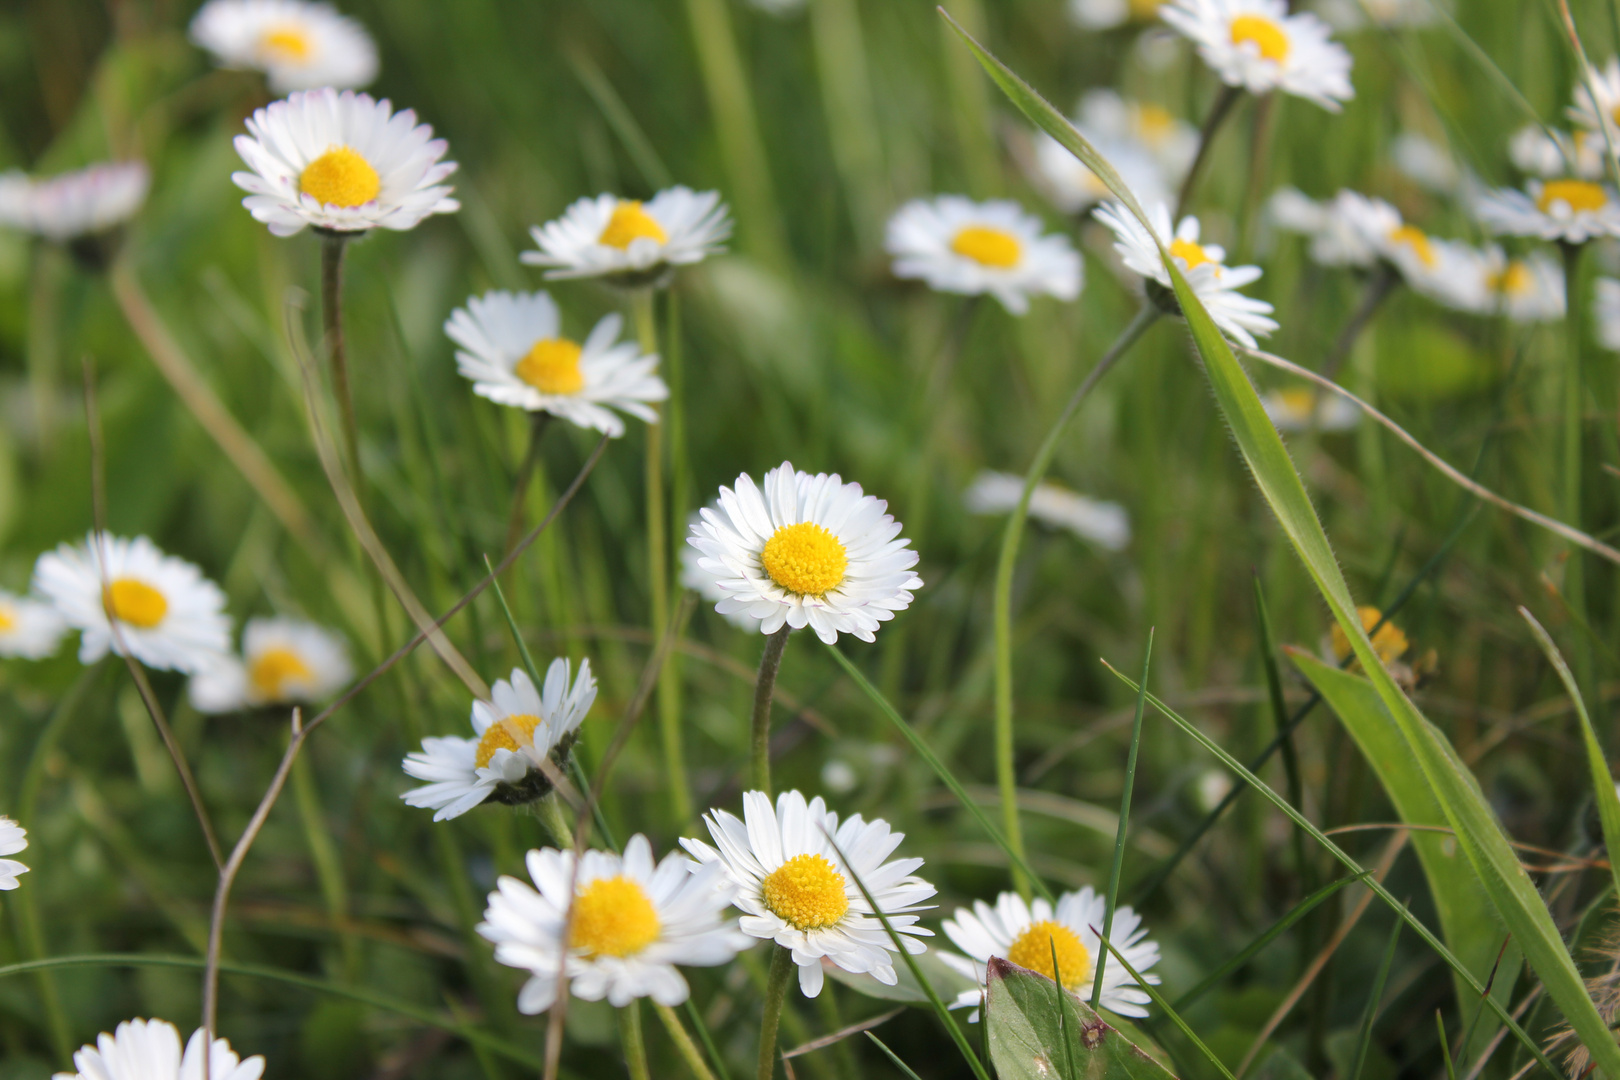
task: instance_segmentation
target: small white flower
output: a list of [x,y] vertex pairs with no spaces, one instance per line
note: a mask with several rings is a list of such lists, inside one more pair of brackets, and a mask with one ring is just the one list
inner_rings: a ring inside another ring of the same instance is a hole
[[1179,183],[1197,154],[1199,136],[1196,128],[1159,105],[1126,99],[1109,89],[1096,89],[1085,92],[1078,104],[1077,123],[1083,131],[1090,130],[1111,138],[1131,141],[1148,149],[1171,183]]
[[161,1019],[121,1021],[114,1034],[100,1033],[95,1047],[84,1045],[74,1056],[75,1072],[55,1073],[53,1080],[203,1080],[206,1061],[209,1080],[257,1080],[263,1073],[265,1058],[256,1055],[241,1061],[225,1039],[208,1040],[202,1028],[195,1031],[182,1052],[179,1033],[175,1026]]
[[1500,247],[1493,244],[1474,254],[1474,272],[1483,279],[1483,290],[1487,298],[1485,310],[1492,313],[1500,313],[1517,322],[1541,322],[1562,319],[1565,314],[1565,286],[1563,269],[1559,262],[1545,251],[1535,251],[1522,257],[1509,258]]
[[887,986],[897,982],[891,954],[896,947],[854,880],[858,878],[912,955],[923,953],[927,946],[907,935],[932,936],[932,932],[916,925],[918,912],[937,890],[914,874],[924,861],[917,857],[884,862],[904,838],[880,818],[866,823],[859,814],[840,822],[819,797],[807,802],[797,790],[779,794],[774,808],[763,791],[744,792],[744,821],[722,810],[711,810],[704,818],[716,847],[684,837],[680,844],[703,864],[719,864],[738,889],[733,903],[744,912],[739,928],[746,934],[790,949],[798,967],[801,992],[809,998],[819,995],[824,981],[823,958],[850,973],[869,974]]
[[235,148],[251,171],[233,173],[233,182],[249,193],[242,204],[276,236],[291,236],[308,226],[338,232],[357,232],[377,227],[407,231],[432,214],[455,212],[460,204],[450,196],[453,188],[442,183],[458,166],[441,160],[448,148],[444,139],[433,139],[431,126],[417,123],[412,109],[395,113],[390,102],[350,90],[326,88],[293,93],[258,110],[245,122],[250,134],[236,136]]
[[1525,174],[1554,179],[1566,176],[1595,181],[1603,179],[1607,169],[1607,154],[1601,134],[1585,131],[1567,132],[1547,129],[1538,124],[1529,124],[1515,132],[1509,142],[1509,157],[1516,168]]
[[1151,22],[1157,18],[1164,0],[1068,0],[1067,9],[1070,18],[1075,25],[1087,30],[1099,30],[1115,28],[1130,22]]
[[[1055,906],[1040,897],[1029,903],[1015,893],[1000,893],[994,907],[976,900],[972,910],[961,908],[941,925],[946,935],[967,957],[941,950],[939,955],[950,967],[986,986],[986,965],[993,956],[1052,978],[1060,977],[1065,988],[1088,1002],[1101,949],[1100,933],[1106,917],[1106,899],[1089,887],[1061,894]],[[1140,916],[1129,906],[1116,907],[1109,941],[1150,984],[1158,985],[1159,977],[1146,971],[1159,960],[1158,944],[1146,939]],[[1121,1016],[1144,1017],[1151,998],[1134,981],[1116,956],[1109,955],[1104,971],[1100,1005]],[[951,1007],[974,1009],[969,1021],[978,1021],[982,989],[964,990]]]
[[687,1000],[690,988],[676,966],[719,966],[753,943],[725,914],[736,890],[720,866],[700,867],[680,852],[671,852],[655,866],[648,840],[639,834],[629,840],[623,855],[587,850],[575,871],[575,854],[549,848],[529,851],[526,862],[533,885],[506,875],[491,894],[479,933],[494,943],[496,961],[531,973],[518,998],[519,1011],[533,1015],[549,1009],[556,999],[564,952],[570,994],[588,1001],[607,999],[616,1008],[648,996],[660,1005],[675,1006]]
[[1400,172],[1430,192],[1438,194],[1456,194],[1464,182],[1464,174],[1448,150],[1422,134],[1405,130],[1392,141],[1390,151],[1392,161]]
[[1524,190],[1496,189],[1482,195],[1476,205],[1476,215],[1486,227],[1498,234],[1538,237],[1542,239],[1578,243],[1605,236],[1620,236],[1620,205],[1607,185],[1579,179],[1531,180]]
[[[0,816],[0,856],[8,856],[19,853],[27,848],[26,830],[9,816]],[[8,858],[0,857],[0,891],[8,891],[16,889],[19,885],[18,877],[30,870],[25,864]]]
[[358,21],[341,15],[331,5],[303,0],[209,0],[194,16],[188,33],[193,43],[212,53],[222,67],[265,71],[270,89],[276,93],[330,87],[339,89],[363,87],[375,79],[378,67],[377,48]]
[[510,804],[531,802],[550,791],[550,784],[538,766],[556,749],[565,755],[578,728],[595,699],[598,690],[587,659],[581,661],[577,677],[570,686],[570,662],[557,657],[548,668],[542,691],[537,691],[530,677],[521,669],[513,670],[510,682],[498,680],[491,689],[491,702],[474,701],[470,712],[474,738],[452,736],[423,738],[423,750],[409,754],[403,763],[405,773],[427,783],[400,796],[410,806],[435,809],[435,822],[458,817],[489,799]]
[[703,556],[697,565],[724,595],[715,608],[721,615],[747,614],[765,635],[774,633],[785,624],[795,629],[812,628],[821,640],[831,645],[842,632],[872,642],[880,624],[909,606],[922,581],[912,570],[918,560],[884,502],[864,493],[858,483],[844,484],[838,474],[806,474],[786,462],[765,475],[762,491],[747,474],[739,475],[734,489],[721,487],[718,508],[700,510],[701,521],[693,526],[687,542]]
[[626,427],[614,408],[650,423],[658,418],[650,403],[666,400],[669,389],[655,373],[659,357],[642,354],[635,342],[618,342],[622,319],[616,313],[603,317],[583,343],[562,336],[558,307],[547,292],[521,293],[497,291],[469,299],[466,308],[455,309],[443,329],[462,349],[456,353],[459,373],[474,382],[474,392],[496,403],[556,415],[572,423],[619,437]]
[[8,657],[35,660],[44,659],[54,654],[67,630],[67,624],[53,606],[35,599],[18,596],[0,589],[0,658]]
[[1257,280],[1262,272],[1257,266],[1224,266],[1224,249],[1214,244],[1199,244],[1200,227],[1196,218],[1187,215],[1172,232],[1169,209],[1161,202],[1146,209],[1155,231],[1151,234],[1123,204],[1109,201],[1093,214],[1116,234],[1116,248],[1127,267],[1166,290],[1171,288],[1169,273],[1164,267],[1154,233],[1178,262],[1181,271],[1217,326],[1232,338],[1251,348],[1255,346],[1254,334],[1268,335],[1279,326],[1269,315],[1273,309],[1270,304],[1238,293],[1238,289]]
[[[1052,526],[1065,529],[1110,551],[1123,550],[1131,538],[1129,519],[1124,507],[1116,503],[1094,500],[1050,482],[1040,482],[1033,491],[1028,509],[1029,516]],[[1001,472],[985,471],[979,474],[964,494],[964,503],[971,514],[999,515],[1011,512],[1022,497],[1023,477]]]
[[1572,120],[1590,132],[1598,133],[1597,142],[1601,148],[1603,142],[1600,115],[1606,115],[1612,124],[1620,127],[1620,57],[1611,57],[1607,65],[1601,70],[1594,68],[1589,73],[1597,95],[1595,100],[1584,79],[1578,79],[1573,92],[1574,104],[1566,111]]
[[[1111,165],[1141,204],[1170,200],[1171,186],[1179,183],[1197,150],[1197,130],[1158,105],[1129,101],[1110,90],[1091,90],[1082,97],[1073,123],[1076,128]],[[1112,195],[1101,180],[1051,136],[1038,132],[1035,143],[1033,180],[1064,213],[1075,213]]]
[[[679,583],[681,587],[696,592],[704,601],[717,605],[728,596],[727,592],[721,588],[714,576],[704,571],[699,564],[703,557],[696,547],[689,543],[681,546],[679,550]],[[753,631],[758,622],[744,611],[732,611],[721,616],[728,624],[745,631]],[[687,519],[688,534],[693,534],[699,527],[702,520],[700,512],[693,512]],[[713,512],[719,511],[718,501],[709,504],[708,511]]]
[[1603,348],[1613,351],[1620,351],[1620,280],[1607,277],[1600,277],[1595,280],[1593,313],[1596,337]]
[[250,707],[319,702],[332,696],[351,680],[353,673],[344,639],[335,632],[303,620],[279,617],[249,619],[242,634],[242,656],[227,656],[193,676],[188,688],[191,700],[201,713],[223,713]]
[[1348,430],[1355,427],[1360,420],[1361,410],[1351,402],[1338,395],[1329,393],[1318,394],[1304,387],[1270,391],[1263,396],[1262,403],[1268,417],[1279,431],[1290,432],[1309,430],[1332,432]]
[[133,217],[144,203],[150,184],[150,173],[144,162],[103,163],[45,179],[32,179],[17,171],[0,175],[0,225],[33,233],[60,243],[111,229]]
[[733,228],[728,210],[716,191],[694,192],[683,185],[663,190],[645,203],[608,194],[578,199],[558,219],[530,229],[538,250],[521,253],[523,263],[549,268],[545,276],[552,279],[604,276],[619,284],[634,286],[657,284],[675,267],[695,264],[722,250]]
[[219,659],[230,647],[230,619],[224,614],[225,594],[193,564],[164,554],[145,536],[131,540],[93,531],[82,545],[63,544],[39,557],[34,570],[33,590],[52,603],[68,625],[81,631],[80,662],[91,664],[110,652],[130,655],[148,667],[194,673]]
[[1163,20],[1198,45],[1201,56],[1226,84],[1260,94],[1276,89],[1310,100],[1334,112],[1355,94],[1349,78],[1351,54],[1330,38],[1330,26],[1309,13],[1291,14],[1285,0],[1177,0],[1160,10]]
[[961,196],[946,195],[909,201],[889,219],[885,248],[894,259],[893,272],[898,278],[921,279],[938,291],[970,295],[992,293],[1010,313],[1025,314],[1030,294],[1043,293],[1069,302],[1079,295],[1082,279],[1081,260],[1065,235],[1043,235],[1041,222],[1010,200],[995,200],[979,203]]

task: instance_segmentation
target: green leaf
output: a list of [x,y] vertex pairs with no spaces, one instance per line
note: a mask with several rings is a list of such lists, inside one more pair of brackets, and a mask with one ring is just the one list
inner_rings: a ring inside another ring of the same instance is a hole
[[1070,1055],[1075,1063],[1075,1076],[1087,1080],[1166,1080],[1174,1075],[1073,994],[1054,995],[1054,981],[996,957],[989,961],[989,1001],[983,1021],[987,1026],[991,1060],[1001,1080],[1050,1080],[1062,1074]]

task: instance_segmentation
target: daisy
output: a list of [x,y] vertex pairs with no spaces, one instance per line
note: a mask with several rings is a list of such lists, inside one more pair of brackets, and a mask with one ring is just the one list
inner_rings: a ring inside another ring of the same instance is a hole
[[[1310,241],[1309,254],[1313,261],[1325,266],[1369,267],[1377,263],[1378,253],[1347,200],[1369,201],[1352,192],[1342,191],[1331,200],[1319,202],[1290,187],[1284,187],[1273,193],[1267,204],[1267,212],[1272,223],[1281,229],[1308,237]],[[1397,213],[1392,220],[1397,227],[1400,222]]]
[[1077,120],[1084,130],[1091,130],[1110,137],[1131,141],[1145,148],[1150,153],[1172,182],[1179,183],[1196,155],[1199,138],[1197,129],[1159,105],[1126,99],[1111,90],[1097,89],[1086,92],[1078,103]]
[[1498,234],[1528,236],[1579,244],[1598,237],[1620,236],[1620,205],[1607,185],[1580,179],[1531,180],[1525,190],[1497,189],[1480,196],[1475,212],[1482,223]]
[[[720,586],[714,577],[703,570],[699,564],[703,557],[697,549],[689,543],[679,549],[679,583],[681,587],[695,592],[705,601],[717,605],[729,595]],[[721,616],[724,620],[739,629],[747,631],[755,629],[757,622],[744,611],[735,611]],[[697,529],[703,519],[698,511],[689,516],[687,523],[689,533]],[[708,511],[715,512],[719,509],[719,502],[709,504]]]
[[1571,175],[1579,179],[1597,181],[1604,177],[1607,167],[1607,152],[1601,135],[1586,131],[1566,132],[1547,129],[1538,124],[1529,124],[1517,131],[1509,140],[1509,159],[1520,172],[1544,178],[1554,178]]
[[1336,394],[1318,394],[1304,387],[1270,391],[1263,396],[1262,403],[1268,417],[1279,431],[1288,432],[1315,430],[1326,432],[1337,432],[1353,429],[1360,420],[1361,412],[1357,406]]
[[687,1001],[690,988],[676,966],[719,966],[753,943],[726,914],[735,890],[720,866],[700,867],[680,852],[672,852],[655,865],[648,840],[639,834],[630,839],[623,854],[587,850],[575,868],[575,853],[548,848],[528,852],[526,863],[533,885],[508,875],[501,877],[477,931],[495,944],[496,961],[531,973],[518,998],[519,1011],[533,1015],[549,1009],[556,999],[558,976],[565,954],[568,993],[588,1001],[606,1000],[619,1008],[645,996],[671,1007]]
[[[1606,115],[1614,125],[1620,125],[1620,57],[1611,57],[1606,67],[1600,70],[1593,68],[1590,72],[1592,87],[1588,87],[1585,80],[1578,80],[1573,93],[1574,103],[1567,111],[1570,118],[1588,131],[1601,133],[1602,127],[1600,117]],[[1597,90],[1595,101],[1591,89]],[[1597,143],[1602,143],[1601,134]]]
[[669,389],[655,373],[658,356],[642,354],[635,342],[617,342],[622,320],[616,313],[603,317],[582,344],[561,335],[558,308],[548,293],[516,293],[497,291],[469,299],[466,308],[454,310],[444,330],[462,348],[457,353],[458,371],[474,383],[474,392],[496,403],[559,416],[577,425],[617,437],[623,435],[626,427],[614,408],[650,423],[658,419],[650,403],[666,400]]
[[[937,890],[912,873],[923,864],[919,857],[884,862],[904,837],[879,818],[866,823],[858,814],[841,823],[819,797],[807,802],[797,790],[779,794],[774,810],[767,794],[756,790],[744,793],[744,821],[722,810],[711,810],[704,818],[716,847],[683,837],[680,844],[702,864],[720,864],[738,890],[733,903],[745,913],[739,922],[742,932],[789,949],[798,968],[800,989],[806,997],[816,997],[823,987],[823,959],[848,972],[869,974],[887,986],[897,984],[892,958],[895,945],[854,881],[858,877],[898,935],[932,936],[932,932],[915,925],[918,912]],[[901,936],[908,953],[921,954],[927,946],[909,936]]]
[[1418,132],[1406,131],[1396,136],[1390,147],[1391,159],[1397,170],[1431,193],[1448,195],[1457,193],[1465,184],[1465,174],[1446,148]]
[[[993,956],[1054,979],[1060,977],[1065,988],[1082,999],[1089,1000],[1101,947],[1100,933],[1106,918],[1106,899],[1089,887],[1061,894],[1055,906],[1040,897],[1029,903],[1015,893],[1000,893],[994,907],[977,900],[971,911],[961,907],[941,927],[966,957],[941,950],[939,957],[955,970],[977,981],[979,988],[963,991],[951,1007],[975,1009],[968,1020],[977,1022],[986,980],[986,965]],[[1144,973],[1160,959],[1157,943],[1147,939],[1138,914],[1128,905],[1116,908],[1108,942],[1151,984],[1159,984],[1159,976]],[[1126,1017],[1144,1017],[1150,998],[1127,972],[1118,957],[1110,956],[1104,967],[1101,1006]]]
[[407,231],[432,214],[458,211],[450,186],[441,183],[457,169],[456,163],[441,160],[448,147],[443,139],[433,139],[431,126],[417,123],[413,110],[394,113],[390,102],[350,90],[326,88],[295,93],[257,110],[246,122],[249,134],[235,137],[236,150],[251,171],[233,173],[232,180],[249,194],[242,204],[276,236],[292,236],[308,226],[335,232],[358,232],[377,227]]
[[44,659],[54,654],[68,626],[52,605],[31,598],[19,597],[0,589],[0,656],[33,660]]
[[[1447,306],[1470,312],[1484,312],[1490,304],[1484,278],[1475,270],[1476,252],[1460,243],[1434,237],[1405,222],[1399,212],[1388,202],[1343,189],[1326,204],[1318,204],[1311,250],[1312,259],[1324,265],[1368,267],[1381,262],[1394,269],[1415,290]],[[1275,215],[1282,209],[1299,227],[1311,224],[1303,208],[1283,210],[1294,202],[1293,197],[1280,204],[1274,195],[1272,206]]]
[[190,698],[200,712],[216,714],[259,706],[317,702],[329,698],[351,681],[353,674],[344,639],[333,631],[302,620],[278,617],[250,619],[243,630],[241,657],[227,656],[193,676],[189,688]]
[[1562,319],[1565,314],[1565,288],[1563,268],[1557,260],[1544,251],[1537,251],[1523,257],[1510,258],[1494,243],[1476,254],[1478,272],[1483,276],[1489,311],[1500,313],[1517,322],[1538,322]]
[[150,173],[144,162],[102,163],[39,181],[14,171],[0,176],[0,224],[29,232],[60,243],[112,229],[133,217],[144,203],[150,184]]
[[555,762],[566,760],[578,728],[595,699],[598,690],[587,659],[581,661],[577,677],[570,684],[570,663],[559,657],[552,661],[540,692],[524,670],[514,669],[510,682],[501,679],[493,685],[490,702],[474,700],[470,713],[474,737],[424,737],[422,751],[410,753],[403,762],[405,773],[427,783],[400,796],[408,805],[435,809],[435,822],[457,817],[490,799],[510,806],[532,802],[549,793],[551,785],[539,765],[549,757]]
[[1385,28],[1415,28],[1429,25],[1439,20],[1438,10],[1450,8],[1446,0],[1323,0],[1317,6],[1319,12],[1333,27],[1342,31],[1362,30],[1370,26]]
[[1124,25],[1128,22],[1151,22],[1157,19],[1163,0],[1068,0],[1067,9],[1071,21],[1077,26],[1087,30],[1098,30],[1109,29]]
[[1226,84],[1260,94],[1276,89],[1310,100],[1333,112],[1355,95],[1349,78],[1351,54],[1330,39],[1330,26],[1309,13],[1291,14],[1284,0],[1176,0],[1160,10],[1165,22],[1198,45],[1201,57]]
[[912,200],[895,213],[887,225],[886,249],[894,258],[893,272],[898,278],[921,279],[936,290],[969,295],[992,293],[1010,313],[1021,314],[1027,312],[1029,294],[1044,293],[1066,301],[1078,297],[1082,279],[1081,261],[1065,235],[1041,235],[1041,222],[1012,201],[1000,200],[978,203],[961,196],[946,195],[927,200]]
[[94,663],[110,652],[131,656],[148,667],[194,673],[214,662],[230,648],[230,619],[224,614],[225,594],[193,564],[165,554],[144,536],[129,539],[92,531],[82,545],[63,544],[39,557],[34,570],[33,590],[52,603],[68,625],[82,632],[79,659],[86,664]]
[[330,87],[339,89],[363,87],[373,81],[378,71],[377,51],[369,35],[357,21],[339,14],[330,4],[291,0],[209,0],[194,16],[188,33],[193,43],[212,53],[217,64],[228,68],[261,70],[267,74],[269,87],[275,93]]
[[1234,339],[1251,348],[1255,346],[1254,334],[1268,335],[1279,326],[1269,315],[1273,306],[1235,291],[1257,280],[1262,272],[1257,266],[1224,266],[1224,248],[1199,243],[1200,227],[1196,218],[1187,215],[1172,232],[1169,209],[1162,203],[1155,204],[1147,211],[1155,229],[1150,233],[1122,203],[1108,202],[1093,214],[1116,234],[1116,247],[1126,266],[1159,287],[1156,295],[1151,287],[1148,292],[1162,308],[1167,306],[1177,314],[1170,278],[1161,258],[1159,244],[1164,244],[1216,325]]
[[765,475],[762,491],[747,474],[739,475],[734,489],[721,487],[718,508],[700,510],[701,521],[693,526],[687,542],[701,554],[698,567],[724,595],[715,608],[722,616],[741,612],[756,622],[761,633],[772,634],[786,625],[798,630],[810,626],[821,640],[832,645],[843,632],[871,642],[880,624],[908,606],[923,582],[912,570],[918,560],[884,502],[864,493],[857,483],[844,484],[838,474],[804,474],[785,462]]
[[[26,830],[16,822],[7,816],[0,816],[0,856],[7,856],[15,854],[27,848]],[[15,890],[19,886],[18,877],[30,869],[25,864],[8,858],[0,857],[0,891]]]
[[[1129,101],[1110,90],[1092,90],[1081,98],[1073,125],[1113,167],[1140,202],[1170,201],[1172,186],[1180,182],[1197,150],[1197,131],[1158,105]],[[1041,132],[1036,136],[1033,180],[1063,213],[1076,213],[1112,194],[1095,174],[1052,137]]]
[[733,228],[728,209],[716,191],[694,192],[683,185],[663,190],[645,203],[608,194],[578,199],[557,219],[530,230],[538,250],[524,252],[520,257],[525,264],[547,267],[547,279],[602,276],[623,287],[640,287],[661,284],[674,267],[695,264],[723,250]]
[[53,1080],[202,1080],[205,1069],[204,1054],[208,1054],[207,1070],[210,1080],[257,1080],[262,1074],[266,1059],[257,1055],[241,1061],[225,1039],[213,1039],[210,1045],[202,1028],[193,1033],[182,1054],[179,1031],[167,1021],[136,1019],[119,1023],[114,1034],[100,1033],[95,1047],[85,1045],[74,1056],[75,1072],[55,1073]]
[[1620,351],[1620,280],[1608,277],[1600,277],[1595,280],[1593,313],[1596,337],[1603,348],[1613,351]]
[[[1041,482],[1034,488],[1028,508],[1030,517],[1054,527],[1065,529],[1110,551],[1121,551],[1130,541],[1129,519],[1124,507],[1116,503],[1094,500],[1050,482]],[[1024,478],[1008,473],[985,471],[979,474],[964,494],[964,502],[969,512],[984,515],[1009,513],[1016,508],[1022,494]]]

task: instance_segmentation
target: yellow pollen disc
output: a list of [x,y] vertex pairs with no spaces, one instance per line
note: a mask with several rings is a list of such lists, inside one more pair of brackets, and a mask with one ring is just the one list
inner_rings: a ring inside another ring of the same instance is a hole
[[1129,7],[1132,17],[1139,21],[1150,21],[1156,19],[1162,0],[1130,0]]
[[601,244],[625,251],[635,239],[648,238],[659,244],[667,243],[668,235],[660,224],[646,213],[641,202],[636,200],[621,200],[617,204],[609,221],[597,240]]
[[835,535],[820,525],[810,522],[802,522],[777,529],[761,551],[761,564],[774,583],[789,591],[800,595],[821,596],[840,585],[844,579],[849,565],[845,547]]
[[1533,284],[1533,276],[1525,263],[1520,260],[1512,260],[1501,272],[1491,276],[1489,284],[1493,291],[1508,295],[1521,295],[1531,291]]
[[313,50],[311,39],[301,27],[289,25],[270,28],[260,39],[259,48],[261,55],[271,60],[300,62],[308,60]]
[[968,226],[961,229],[953,239],[950,246],[952,251],[983,265],[999,269],[1010,269],[1019,263],[1021,256],[1021,245],[1017,238],[1003,230],[982,226]]
[[513,369],[514,375],[546,395],[575,395],[584,388],[585,381],[580,369],[582,346],[568,339],[540,339]]
[[762,897],[767,907],[775,914],[800,930],[823,928],[837,923],[847,912],[849,903],[845,888],[845,879],[824,856],[811,854],[801,854],[788,860],[778,869],[765,878],[762,884]]
[[1218,264],[1216,260],[1212,259],[1201,245],[1191,241],[1178,238],[1172,240],[1168,246],[1171,254],[1183,260],[1186,264],[1186,268],[1189,272],[1201,265],[1208,263]]
[[658,938],[661,927],[655,907],[638,883],[622,875],[595,880],[576,896],[569,941],[571,948],[581,950],[591,956],[623,957],[639,953]]
[[17,623],[14,610],[8,606],[0,605],[0,633],[11,631],[16,627]]
[[1091,959],[1089,951],[1076,934],[1066,926],[1051,920],[1042,920],[1031,925],[1014,941],[1008,952],[1006,959],[1015,965],[1039,972],[1056,981],[1053,962],[1054,951],[1064,986],[1071,989],[1079,988],[1090,976]]
[[374,167],[358,152],[347,146],[340,146],[328,150],[306,166],[300,177],[300,192],[311,196],[324,205],[348,208],[358,207],[375,199],[380,191],[380,178]]
[[1404,224],[1390,231],[1387,238],[1394,244],[1408,246],[1426,267],[1432,268],[1436,265],[1437,257],[1430,238],[1418,228],[1408,224]]
[[1170,135],[1174,128],[1175,120],[1171,113],[1162,107],[1154,104],[1143,104],[1138,106],[1136,118],[1139,137],[1151,143],[1155,143]]
[[163,621],[168,609],[168,602],[161,592],[149,585],[133,578],[120,578],[107,585],[104,590],[104,604],[116,620],[143,629],[153,628]]
[[514,726],[523,732],[526,742],[532,739],[533,732],[540,722],[540,717],[526,714],[513,714],[491,725],[479,740],[475,755],[475,765],[480,768],[488,766],[497,749],[506,749],[513,752],[520,752],[522,748],[509,729]]
[[250,681],[260,696],[269,701],[283,701],[287,683],[296,681],[309,682],[314,674],[297,653],[285,648],[272,648],[264,651],[250,662],[248,673]]
[[1278,399],[1287,415],[1302,419],[1309,419],[1314,413],[1316,404],[1314,395],[1311,391],[1299,388],[1292,388],[1280,392]]
[[1594,183],[1577,180],[1556,180],[1545,183],[1536,204],[1543,213],[1550,213],[1553,205],[1558,202],[1566,203],[1571,212],[1593,212],[1601,209],[1607,204],[1607,197],[1602,187]]
[[[1403,631],[1392,622],[1386,622],[1380,630],[1372,636],[1372,644],[1375,652],[1383,663],[1388,664],[1396,660],[1408,650],[1410,644]],[[1334,655],[1341,662],[1351,655],[1352,650],[1347,637],[1336,623],[1331,631],[1330,640]],[[1357,610],[1364,631],[1370,631],[1382,617],[1380,609],[1370,606],[1360,606]]]
[[1285,61],[1290,51],[1290,43],[1286,32],[1275,22],[1267,18],[1251,14],[1243,14],[1234,18],[1230,25],[1230,38],[1233,45],[1252,44],[1256,47],[1261,57],[1279,64]]

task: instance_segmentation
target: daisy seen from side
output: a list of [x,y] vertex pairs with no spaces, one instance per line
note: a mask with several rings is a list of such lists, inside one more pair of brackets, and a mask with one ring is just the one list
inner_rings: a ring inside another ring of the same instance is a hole
[[102,163],[43,179],[31,178],[17,171],[0,176],[0,224],[62,243],[108,231],[132,218],[144,204],[150,185],[150,171],[143,162]]
[[210,1080],[257,1080],[262,1075],[266,1060],[260,1055],[241,1060],[225,1038],[209,1040],[202,1028],[195,1031],[182,1050],[179,1032],[174,1025],[160,1019],[122,1021],[112,1033],[100,1033],[95,1046],[84,1046],[74,1054],[75,1072],[57,1072],[52,1080],[203,1080],[205,1067]]
[[1294,432],[1313,430],[1325,432],[1338,432],[1353,429],[1360,420],[1361,412],[1353,403],[1336,394],[1325,393],[1319,394],[1303,387],[1271,390],[1262,396],[1262,404],[1268,417],[1279,431]]
[[30,597],[21,597],[0,589],[0,658],[17,658],[31,660],[44,659],[54,654],[68,628],[66,622],[52,605]]
[[1068,0],[1066,7],[1071,21],[1078,27],[1088,30],[1103,30],[1122,26],[1130,22],[1151,22],[1157,18],[1164,0]]
[[19,824],[8,816],[0,816],[0,891],[8,891],[16,889],[20,884],[18,878],[29,870],[28,866],[16,860],[4,857],[19,853],[27,848],[26,830]]
[[924,280],[934,290],[967,295],[991,294],[1013,315],[1027,313],[1030,295],[1045,294],[1068,302],[1078,297],[1082,283],[1082,263],[1066,235],[1042,235],[1042,222],[1008,199],[978,202],[954,194],[910,201],[892,216],[886,230],[886,250],[894,258],[893,272],[899,278]]
[[1601,133],[1603,126],[1602,120],[1606,117],[1612,125],[1620,125],[1620,57],[1611,57],[1602,70],[1594,67],[1589,70],[1591,86],[1583,79],[1578,79],[1573,90],[1573,103],[1567,111],[1569,118],[1589,132]]
[[1311,101],[1332,112],[1355,95],[1349,76],[1352,63],[1350,53],[1332,39],[1330,26],[1310,13],[1290,14],[1285,0],[1177,0],[1161,8],[1162,20],[1196,44],[1203,59],[1226,84],[1260,94],[1276,89]]
[[341,14],[329,4],[302,0],[210,0],[197,11],[190,24],[189,36],[193,43],[209,52],[221,67],[264,71],[270,89],[275,93],[331,87],[341,89],[364,87],[375,79],[378,69],[377,47],[359,22]]
[[1482,275],[1490,311],[1504,315],[1516,322],[1543,322],[1561,319],[1565,316],[1565,282],[1563,266],[1546,251],[1534,251],[1522,256],[1508,256],[1499,246],[1492,244],[1477,253],[1477,273]]
[[231,655],[197,673],[188,687],[192,702],[202,713],[221,713],[254,707],[325,701],[347,685],[353,677],[346,641],[336,632],[301,619],[276,617],[250,619],[244,627],[240,655]]
[[[1121,504],[1092,499],[1054,483],[1042,481],[1033,490],[1028,508],[1029,516],[1050,526],[1064,529],[1109,551],[1121,551],[1128,545],[1131,534],[1128,514]],[[970,513],[985,515],[999,515],[1013,512],[1021,498],[1025,478],[1011,474],[986,470],[978,474],[963,495],[964,504]]]
[[1526,236],[1575,244],[1602,237],[1620,236],[1620,203],[1607,185],[1577,178],[1547,180],[1530,179],[1524,189],[1496,189],[1482,194],[1475,207],[1477,218],[1492,232],[1502,235]]
[[547,279],[602,277],[622,287],[661,286],[675,267],[693,265],[722,250],[733,229],[729,211],[716,191],[695,192],[683,185],[662,190],[646,202],[606,194],[578,199],[559,218],[530,230],[537,250],[523,252],[519,258],[526,264],[545,267]]

